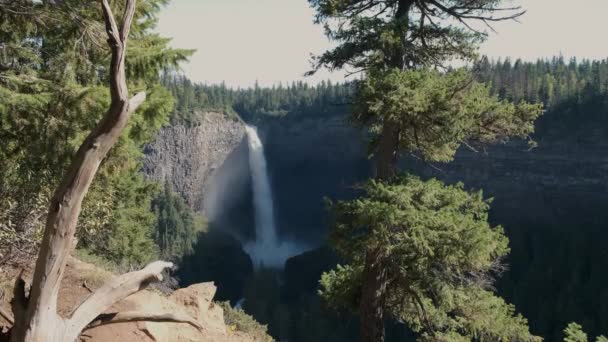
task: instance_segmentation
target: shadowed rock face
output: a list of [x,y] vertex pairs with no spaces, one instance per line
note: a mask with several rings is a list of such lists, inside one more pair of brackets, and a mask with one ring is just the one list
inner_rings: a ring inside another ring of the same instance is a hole
[[[467,188],[482,189],[487,197],[494,197],[491,219],[497,224],[504,224],[507,229],[529,224],[541,225],[581,225],[581,219],[593,217],[608,217],[600,208],[608,199],[608,147],[607,130],[591,123],[582,122],[578,127],[563,127],[552,113],[548,113],[540,120],[535,138],[540,146],[531,150],[523,140],[488,146],[485,151],[473,152],[464,147],[460,149],[454,161],[447,164],[436,163],[432,166],[414,158],[403,156],[400,163],[403,168],[426,178],[435,177],[450,183],[463,182]],[[351,187],[372,175],[372,164],[366,157],[366,142],[362,132],[346,123],[346,115],[295,121],[269,120],[260,124],[260,129],[263,133],[275,199],[278,227],[282,235],[294,235],[301,239],[321,240],[327,232],[327,217],[323,204],[324,195],[334,200],[352,197],[355,193]]]
[[[526,226],[594,226],[608,218],[606,211],[602,209],[608,198],[608,142],[604,128],[582,121],[578,127],[561,127],[559,121],[547,113],[539,122],[536,138],[540,147],[528,151],[524,141],[488,147],[487,152],[476,153],[462,148],[452,163],[431,166],[412,158],[403,158],[402,166],[424,177],[436,177],[451,183],[462,181],[467,188],[483,189],[487,197],[494,197],[491,219],[497,224],[504,224],[508,232]],[[306,118],[296,120],[268,119],[259,123],[259,129],[265,148],[275,205],[276,224],[280,238],[300,242],[313,247],[324,242],[328,224],[323,197],[335,200],[349,198],[357,194],[351,186],[370,177],[372,166],[366,155],[366,141],[361,131],[348,125],[345,114],[341,116]],[[161,181],[168,180],[178,192],[182,193],[192,208],[207,215],[212,228],[231,233],[243,242],[253,238],[253,223],[251,189],[244,124],[215,113],[206,113],[200,125],[192,127],[176,126],[164,128],[153,143],[146,148],[144,171],[152,178]]]
[[201,234],[196,244],[194,253],[186,256],[181,260],[177,275],[181,286],[187,286],[198,283],[212,281],[218,286],[217,300],[230,300],[235,302],[242,297],[245,284],[247,280],[253,273],[253,266],[250,258],[243,250],[241,243],[229,234],[221,232],[218,228],[206,234]]
[[[409,157],[402,161],[405,168],[423,176],[439,178],[451,183],[462,180],[468,188],[484,189],[487,195],[495,197],[492,216],[497,223],[511,224],[531,220],[550,223],[579,222],[582,210],[589,211],[608,198],[608,142],[603,136],[603,131],[592,127],[569,128],[569,137],[563,137],[564,128],[556,127],[549,114],[539,122],[538,148],[528,151],[525,143],[519,142],[489,147],[486,152],[475,153],[462,148],[452,163],[435,165],[439,170]],[[351,186],[371,176],[371,163],[366,157],[365,139],[360,131],[348,125],[344,116],[286,121],[270,120],[260,123],[259,129],[265,146],[273,194],[275,198],[276,218],[280,236],[314,244],[321,241],[326,234],[327,224],[323,198],[341,199],[352,197],[355,193]],[[214,226],[233,232],[243,240],[250,240],[253,230],[253,218],[251,212],[251,194],[244,124],[215,113],[206,113],[201,124],[193,127],[169,126],[160,131],[155,142],[146,147],[144,170],[151,178],[162,182],[167,180],[182,194],[193,209],[205,213]]]
[[327,213],[324,198],[344,199],[353,197],[356,193],[352,186],[371,175],[371,165],[366,156],[366,145],[361,132],[346,122],[347,115],[333,116],[286,121],[278,119],[261,122],[258,127],[265,145],[266,155],[274,197],[277,229],[281,238],[314,246],[324,242],[327,231]]

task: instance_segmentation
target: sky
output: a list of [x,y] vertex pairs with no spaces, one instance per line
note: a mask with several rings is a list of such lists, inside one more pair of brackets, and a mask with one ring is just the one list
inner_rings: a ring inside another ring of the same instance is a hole
[[[223,82],[232,87],[250,87],[257,82],[263,86],[300,80],[316,83],[321,80],[344,81],[344,73],[323,71],[312,77],[303,77],[304,73],[310,69],[310,54],[319,54],[332,46],[325,36],[322,27],[313,23],[314,13],[309,7],[307,0],[172,0],[171,4],[161,12],[158,31],[164,36],[173,38],[172,46],[180,48],[193,48],[198,50],[188,63],[182,66],[183,72],[193,81],[211,84]],[[578,58],[602,59],[608,57],[608,21],[605,17],[608,12],[608,0],[515,0],[510,3],[522,5],[528,11],[519,21],[499,23],[494,26],[496,30],[481,47],[480,52],[494,58],[507,57],[530,60],[562,54],[566,58],[574,56]]]

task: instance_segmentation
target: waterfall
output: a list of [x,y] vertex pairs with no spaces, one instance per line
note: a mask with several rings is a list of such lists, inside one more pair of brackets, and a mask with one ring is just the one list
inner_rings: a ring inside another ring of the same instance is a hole
[[251,174],[255,223],[255,230],[256,236],[255,240],[246,244],[245,249],[252,259],[255,267],[258,268],[261,266],[275,268],[283,268],[286,259],[296,254],[296,249],[290,244],[286,242],[280,242],[277,235],[274,213],[274,204],[266,162],[263,145],[260,139],[256,128],[251,126],[246,126],[246,132],[248,141],[249,153],[249,162]]

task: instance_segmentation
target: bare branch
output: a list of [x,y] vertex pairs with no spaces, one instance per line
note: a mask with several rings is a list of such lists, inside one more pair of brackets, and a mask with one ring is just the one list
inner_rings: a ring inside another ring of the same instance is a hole
[[414,153],[410,153],[410,156],[413,158],[418,160],[422,162],[427,166],[428,166],[441,173],[445,173],[445,171],[444,170],[429,162],[425,159],[419,156]]
[[120,44],[122,41],[119,33],[120,33],[110,6],[107,0],[102,0],[102,5],[104,20],[106,24],[106,31],[111,41],[111,45]]
[[0,315],[12,325],[14,325],[15,321],[15,319],[12,313],[4,308],[5,307],[0,306]]
[[129,100],[129,113],[131,113],[135,112],[140,105],[146,100],[146,94],[145,92],[142,92],[138,93]]
[[89,291],[91,293],[95,292],[94,291],[87,283],[86,279],[83,283],[83,287]]
[[136,1],[134,0],[128,0],[126,4],[126,8],[122,20],[120,30],[120,37],[122,42],[124,43],[127,41],[135,11],[135,7]]
[[104,314],[99,315],[95,320],[84,329],[85,331],[100,326],[119,323],[143,321],[156,322],[163,322],[184,323],[192,326],[202,332],[205,331],[201,324],[188,315],[181,313],[166,313],[162,314],[137,311],[126,311],[128,312],[123,312]]
[[162,273],[165,269],[173,267],[173,263],[161,261],[157,261],[150,264],[142,270],[120,275],[98,289],[73,311],[67,323],[73,329],[80,331],[90,324],[99,314],[104,312],[117,302],[143,289],[152,282],[161,281],[163,278]]
[[[469,29],[475,32],[480,32],[470,26],[467,20],[477,20],[481,21],[492,30],[494,30],[488,22],[496,22],[510,20],[515,20],[527,12],[518,7],[509,8],[491,7],[489,8],[484,6],[472,7],[466,5],[449,7],[444,6],[440,1],[434,0],[428,1],[443,12],[451,16],[463,24]],[[481,14],[477,15],[469,14],[475,12],[475,11],[480,12],[514,11],[516,12],[514,14],[502,16],[485,16]]]
[[461,143],[466,147],[472,151],[473,152],[478,153],[480,152],[464,140],[461,140]]

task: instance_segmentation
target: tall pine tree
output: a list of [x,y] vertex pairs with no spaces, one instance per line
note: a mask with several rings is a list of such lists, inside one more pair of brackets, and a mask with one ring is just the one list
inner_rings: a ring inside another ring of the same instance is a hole
[[[317,22],[324,24],[329,38],[337,42],[337,46],[314,59],[315,68],[350,68],[365,72],[366,80],[359,84],[354,121],[367,126],[372,136],[371,151],[375,159],[377,179],[389,182],[394,176],[399,152],[417,153],[422,158],[432,161],[450,161],[457,147],[470,141],[489,142],[499,141],[510,136],[527,136],[533,129],[533,122],[540,113],[540,107],[526,104],[510,105],[490,96],[486,89],[463,76],[462,72],[438,73],[429,69],[445,66],[448,61],[456,59],[471,61],[476,57],[476,48],[486,35],[474,25],[515,18],[524,13],[518,8],[503,7],[501,0],[385,0],[308,0],[317,12]],[[384,316],[387,300],[397,294],[389,288],[390,279],[387,268],[392,264],[389,253],[383,253],[380,245],[371,243],[360,246],[362,253],[358,310],[361,320],[361,341],[366,342],[384,341]],[[422,339],[443,340],[443,335],[427,330]],[[399,292],[398,300],[404,303],[412,300],[411,293]],[[368,230],[353,230],[353,234],[375,234],[374,226],[366,226]],[[324,286],[331,287],[332,279],[339,281],[341,276],[325,277]],[[420,313],[426,309],[424,303],[418,303]],[[471,307],[482,302],[484,298],[477,298],[480,302],[470,302]],[[450,315],[448,309],[441,314]],[[338,221],[337,227],[346,223]],[[443,282],[438,276],[434,281]],[[439,211],[443,208],[439,206],[434,209]]]

